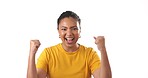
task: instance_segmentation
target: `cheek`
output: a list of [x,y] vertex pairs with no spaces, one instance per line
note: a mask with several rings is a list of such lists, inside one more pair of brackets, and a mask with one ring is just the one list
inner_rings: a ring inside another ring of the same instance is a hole
[[59,33],[62,38],[66,35],[65,34],[64,32],[61,32]]
[[63,36],[66,34],[63,32],[61,32],[60,35]]
[[61,31],[61,35],[64,35],[66,33],[62,32]]
[[79,37],[80,33],[75,33],[75,36],[78,37]]

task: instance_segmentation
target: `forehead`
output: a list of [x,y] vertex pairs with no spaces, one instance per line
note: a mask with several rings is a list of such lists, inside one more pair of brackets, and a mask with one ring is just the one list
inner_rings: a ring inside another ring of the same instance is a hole
[[59,26],[62,27],[64,26],[65,27],[78,26],[79,24],[77,20],[71,17],[67,17],[65,18],[64,18],[60,21]]

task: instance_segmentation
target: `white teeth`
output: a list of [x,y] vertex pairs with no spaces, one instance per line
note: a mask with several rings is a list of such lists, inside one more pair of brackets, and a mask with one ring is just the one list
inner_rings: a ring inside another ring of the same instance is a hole
[[75,38],[66,38],[66,40],[73,40]]

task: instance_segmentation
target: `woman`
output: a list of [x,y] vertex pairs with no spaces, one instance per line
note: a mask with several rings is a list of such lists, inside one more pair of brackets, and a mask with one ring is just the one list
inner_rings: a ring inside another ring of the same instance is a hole
[[44,49],[39,58],[37,64],[35,64],[35,55],[40,45],[40,44],[39,40],[31,40],[30,43],[30,50],[28,63],[28,67],[27,78],[47,78],[45,77],[52,78],[91,78],[91,76],[92,74],[94,78],[110,78],[112,77],[109,63],[105,46],[105,38],[102,36],[94,37],[95,41],[95,45],[96,44],[98,49],[101,53],[101,61],[97,53],[97,52],[92,49],[94,48],[87,47],[77,43],[77,42],[80,37],[81,27],[80,25],[81,21],[78,15],[75,13],[71,11],[65,11],[67,12],[63,12],[58,19],[57,24],[57,29],[59,33],[59,39],[60,37],[62,41],[63,42],[58,44]]

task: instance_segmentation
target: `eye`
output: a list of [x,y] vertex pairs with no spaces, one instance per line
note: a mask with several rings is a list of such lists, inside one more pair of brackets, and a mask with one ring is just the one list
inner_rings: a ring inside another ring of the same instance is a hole
[[77,29],[79,28],[76,27],[72,28],[72,30],[79,30]]
[[61,30],[66,31],[66,28],[62,28]]

